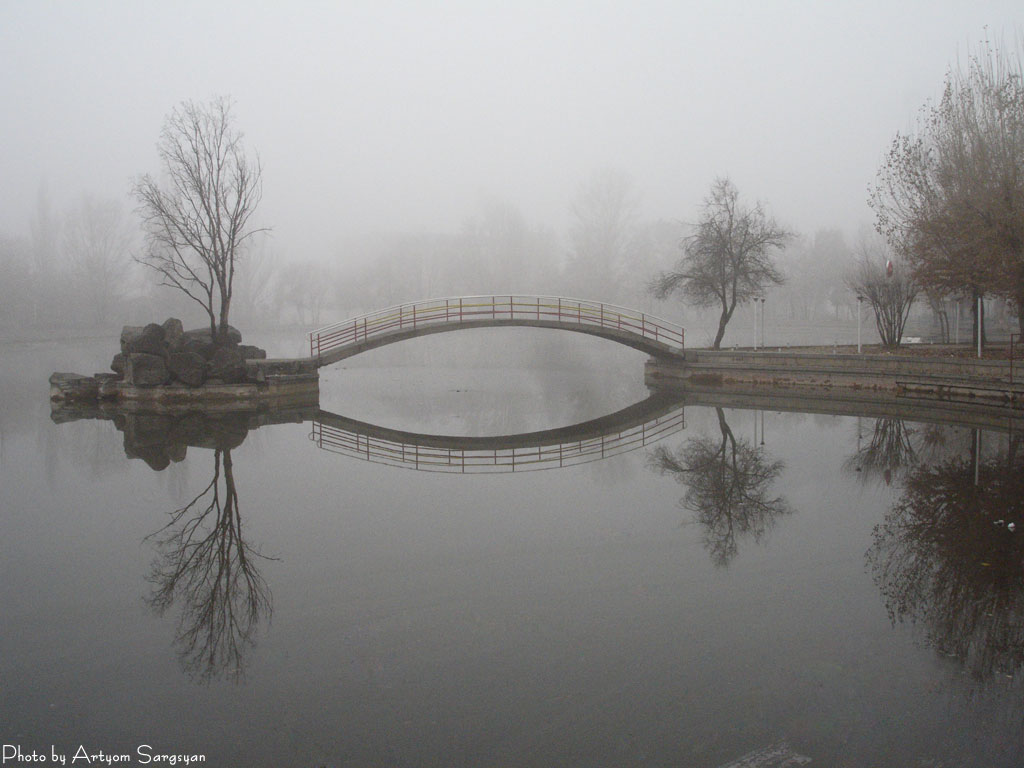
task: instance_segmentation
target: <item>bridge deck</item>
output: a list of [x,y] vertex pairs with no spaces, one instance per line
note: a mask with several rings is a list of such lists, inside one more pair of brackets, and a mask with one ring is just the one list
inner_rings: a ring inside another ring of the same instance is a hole
[[310,332],[310,353],[320,367],[378,347],[423,335],[472,328],[519,326],[549,328],[585,333],[614,341],[659,357],[679,357],[684,349],[684,329],[678,325],[641,312],[599,302],[548,296],[494,295],[435,299],[391,307]]

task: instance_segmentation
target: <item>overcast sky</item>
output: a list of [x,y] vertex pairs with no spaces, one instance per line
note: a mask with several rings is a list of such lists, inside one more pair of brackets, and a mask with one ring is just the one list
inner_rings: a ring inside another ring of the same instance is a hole
[[238,123],[265,166],[261,222],[273,226],[278,247],[307,259],[332,255],[341,235],[371,231],[455,231],[483,198],[496,197],[520,206],[530,222],[565,230],[570,200],[582,179],[599,167],[626,170],[641,195],[643,217],[689,220],[715,176],[730,175],[744,197],[761,199],[781,221],[804,232],[871,221],[865,192],[895,132],[910,127],[921,104],[940,93],[945,71],[987,34],[1012,44],[1024,24],[1021,0],[798,2],[576,2],[519,0],[463,2],[196,2],[0,0],[0,233],[25,234],[42,184],[58,210],[84,193],[132,204],[127,193],[136,174],[159,170],[155,146],[164,117],[179,101],[228,94],[235,98]]

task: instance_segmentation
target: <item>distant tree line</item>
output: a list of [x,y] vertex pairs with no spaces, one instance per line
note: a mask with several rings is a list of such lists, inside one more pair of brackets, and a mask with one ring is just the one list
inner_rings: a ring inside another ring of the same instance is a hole
[[[714,181],[692,224],[641,218],[639,194],[628,175],[617,169],[601,169],[582,181],[566,208],[566,233],[531,224],[512,202],[485,199],[457,231],[375,235],[346,239],[320,258],[299,260],[262,233],[253,216],[263,188],[259,157],[245,153],[226,98],[199,105],[186,101],[168,116],[158,146],[164,174],[158,178],[142,176],[133,188],[139,219],[127,218],[119,203],[86,197],[63,212],[55,212],[42,191],[25,237],[0,235],[0,332],[7,336],[71,328],[109,333],[126,323],[173,315],[220,330],[231,321],[247,326],[315,326],[393,304],[436,296],[520,292],[578,296],[670,315],[676,321],[712,326],[708,341],[718,348],[738,310],[770,295],[771,319],[820,331],[823,322],[848,323],[861,311],[858,296],[874,310],[878,335],[886,346],[900,345],[915,301],[923,295],[945,341],[950,335],[949,307],[967,300],[973,312],[982,297],[1004,303],[1024,332],[1024,82],[1021,52],[1010,55],[988,44],[963,67],[949,70],[940,102],[924,106],[915,130],[896,136],[868,198],[882,242],[862,235],[853,247],[836,228],[801,236],[773,220],[761,203],[743,202],[736,186],[726,178]],[[159,280],[146,280],[140,264],[155,270]],[[974,318],[975,338],[983,329],[981,316]],[[156,290],[158,283],[179,289],[177,293]],[[681,299],[667,309],[662,302],[671,296]]]

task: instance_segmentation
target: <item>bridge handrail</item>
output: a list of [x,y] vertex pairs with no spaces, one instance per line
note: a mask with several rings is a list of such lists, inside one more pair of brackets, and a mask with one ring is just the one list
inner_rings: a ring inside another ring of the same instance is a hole
[[309,333],[311,357],[391,331],[428,325],[448,324],[453,325],[481,319],[544,320],[622,330],[671,345],[684,348],[684,330],[682,326],[637,310],[608,303],[568,297],[516,294],[512,293],[428,299],[395,305],[313,330]]

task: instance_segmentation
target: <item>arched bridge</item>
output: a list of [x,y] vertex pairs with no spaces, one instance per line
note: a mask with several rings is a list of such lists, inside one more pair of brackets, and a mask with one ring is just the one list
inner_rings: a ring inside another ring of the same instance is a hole
[[422,335],[472,328],[515,326],[552,328],[584,333],[608,339],[659,357],[681,356],[684,345],[684,330],[681,326],[638,311],[599,302],[561,297],[518,295],[491,295],[434,299],[390,307],[315,330],[310,333],[310,353],[319,366],[328,365],[368,350]]
[[314,419],[310,439],[321,449],[376,463],[434,472],[475,473],[516,472],[563,467],[604,459],[649,445],[685,428],[684,406],[676,394],[655,393],[643,401],[603,417],[571,426],[528,433],[484,437],[420,434],[373,425],[319,409]]

